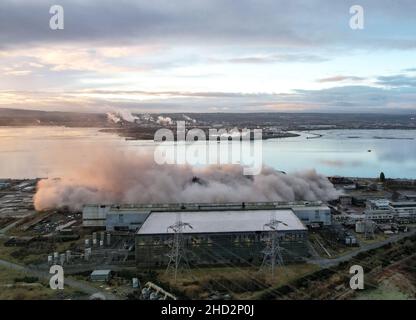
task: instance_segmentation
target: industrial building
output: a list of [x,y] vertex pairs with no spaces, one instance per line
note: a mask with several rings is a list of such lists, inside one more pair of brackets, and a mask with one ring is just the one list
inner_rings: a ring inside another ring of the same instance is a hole
[[134,231],[138,229],[143,223],[147,217],[150,212],[149,210],[144,210],[140,208],[130,207],[124,207],[116,206],[111,208],[108,212],[106,218],[106,231]]
[[83,222],[83,226],[86,227],[105,227],[107,214],[110,209],[111,205],[85,205],[83,208],[82,216]]
[[416,221],[416,201],[401,201],[399,202],[390,202],[390,208],[394,213],[395,217],[399,220],[408,221],[408,222],[412,222]]
[[2,179],[0,179],[0,190],[8,188],[11,186],[11,183],[6,180]]
[[134,231],[138,229],[151,212],[202,211],[225,210],[254,210],[287,209],[292,210],[303,223],[306,227],[315,226],[326,226],[331,225],[331,215],[330,208],[319,201],[312,202],[303,201],[299,202],[256,202],[236,203],[216,204],[194,203],[160,204],[105,205],[93,204],[84,206],[82,215],[84,227],[104,228],[108,231],[121,230],[127,230]]
[[348,195],[341,195],[339,198],[340,205],[345,206],[351,206],[352,204],[352,196]]
[[389,222],[393,221],[395,217],[392,211],[390,210],[367,210],[365,211],[362,219],[363,219],[380,222]]
[[[282,255],[286,261],[298,261],[308,255],[307,240],[307,229],[291,209],[272,209],[270,210],[212,210],[208,212],[200,211],[151,212],[136,234],[135,248],[136,252],[136,262],[139,267],[165,267],[169,262],[169,254],[172,250],[175,237],[179,237],[178,230],[174,226],[183,225],[180,235],[183,252],[182,259],[190,265],[215,265],[260,264],[264,257],[264,250],[271,233],[276,231],[279,238],[279,245],[282,249]],[[272,221],[279,221],[275,230],[266,227]]]
[[94,270],[90,275],[90,280],[96,282],[108,282],[111,278],[111,270]]
[[317,206],[293,206],[292,209],[296,215],[306,226],[317,227],[328,226],[332,224],[331,219],[331,212],[329,207],[324,205]]
[[387,199],[369,199],[366,203],[366,208],[363,213],[358,215],[350,214],[347,215],[348,220],[355,222],[363,220],[370,220],[379,223],[389,223],[393,222],[404,223],[409,223],[416,222],[416,201],[398,201],[394,202]]
[[367,218],[374,220],[393,220],[393,219],[411,222],[416,220],[416,201],[390,201],[386,199],[377,199],[375,200],[368,200],[365,212]]
[[97,227],[106,228],[107,231],[134,231],[138,229],[144,221],[150,212],[150,210],[145,208],[133,205],[125,205],[121,206],[115,205],[86,205],[83,210],[83,227]]
[[371,210],[385,210],[389,211],[390,209],[390,201],[386,199],[368,199],[366,202],[366,209]]
[[330,208],[319,201],[313,202],[259,202],[206,204],[202,203],[150,204],[115,205],[88,205],[83,208],[83,227],[104,228],[108,231],[128,231],[135,235],[136,262],[138,266],[145,267],[165,266],[169,260],[168,254],[172,244],[174,231],[170,227],[174,225],[178,218],[189,226],[189,230],[183,230],[184,249],[188,252],[188,259],[190,264],[210,265],[215,264],[259,264],[264,257],[265,242],[270,233],[266,226],[273,218],[282,222],[278,227],[278,232],[283,250],[282,254],[287,261],[299,261],[309,254],[306,244],[308,227],[322,227],[331,225],[331,215]]

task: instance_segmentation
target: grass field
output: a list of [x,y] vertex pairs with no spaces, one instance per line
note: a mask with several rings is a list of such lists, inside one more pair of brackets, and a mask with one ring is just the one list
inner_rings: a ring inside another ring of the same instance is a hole
[[34,300],[65,299],[80,298],[84,296],[83,294],[67,286],[64,290],[52,290],[47,282],[36,278],[32,278],[23,272],[15,271],[4,267],[0,267],[0,300]]
[[56,251],[61,253],[71,248],[71,245],[78,243],[82,240],[71,241],[65,242],[50,243],[46,242],[37,244],[39,245],[30,244],[29,247],[8,247],[4,246],[5,240],[0,240],[0,258],[8,261],[20,264],[27,265],[40,263],[46,261],[48,255]]
[[274,277],[272,277],[270,269],[264,269],[259,272],[259,268],[247,267],[200,268],[189,271],[184,271],[178,274],[176,283],[172,275],[160,269],[158,278],[162,283],[166,283],[171,287],[182,292],[190,298],[207,298],[208,294],[215,291],[231,293],[234,298],[243,299],[254,299],[265,290],[283,285],[293,280],[318,270],[319,266],[308,264],[297,264],[276,268]]
[[355,299],[360,300],[406,300],[412,298],[412,297],[403,292],[399,287],[387,280],[379,284],[378,288],[370,290],[366,290],[362,292],[357,292]]

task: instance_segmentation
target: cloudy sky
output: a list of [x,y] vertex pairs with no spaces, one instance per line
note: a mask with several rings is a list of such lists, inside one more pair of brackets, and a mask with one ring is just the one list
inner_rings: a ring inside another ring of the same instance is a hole
[[[267,111],[363,112],[403,113],[416,111],[416,0],[326,0],[173,0],[121,0],[117,1],[101,0],[0,0],[0,107],[26,109],[105,112],[111,109],[125,109],[148,112],[244,112]],[[50,7],[56,3],[64,8],[64,30],[50,30]],[[357,4],[364,8],[364,30],[350,29],[350,7]]]

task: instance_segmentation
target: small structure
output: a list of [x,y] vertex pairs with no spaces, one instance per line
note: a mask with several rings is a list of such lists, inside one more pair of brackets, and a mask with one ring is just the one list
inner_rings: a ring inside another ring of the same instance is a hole
[[364,213],[365,219],[378,222],[389,222],[393,221],[394,217],[393,211],[385,210],[365,210]]
[[127,207],[115,206],[107,213],[106,220],[106,231],[136,231],[143,223],[146,219],[149,214],[149,210],[140,210],[140,208],[134,208]]
[[136,289],[140,287],[140,282],[138,278],[132,278],[132,287]]
[[150,211],[148,207],[137,205],[96,205],[93,204],[89,205],[85,205],[83,209],[83,227],[105,228],[108,231],[135,231],[140,227],[147,217]]
[[366,203],[366,208],[369,210],[383,210],[390,211],[390,206],[389,208],[390,202],[388,199],[368,199]]
[[90,275],[90,280],[96,282],[108,282],[111,278],[111,270],[94,270]]
[[111,207],[112,206],[106,205],[88,205],[84,206],[82,215],[83,219],[83,226],[86,227],[100,227],[105,228],[107,214]]
[[352,196],[348,195],[342,195],[339,197],[339,201],[342,206],[351,206],[352,204]]
[[345,242],[345,245],[350,246],[356,246],[358,245],[356,237],[355,237],[352,235],[346,235],[345,240],[344,238]]
[[314,226],[318,225],[322,227],[323,226],[328,226],[332,224],[331,215],[331,211],[329,207],[322,204],[318,206],[292,206],[292,210],[295,214],[302,222],[305,226]]
[[7,182],[0,180],[0,190],[3,189],[9,188],[11,185],[9,182]]

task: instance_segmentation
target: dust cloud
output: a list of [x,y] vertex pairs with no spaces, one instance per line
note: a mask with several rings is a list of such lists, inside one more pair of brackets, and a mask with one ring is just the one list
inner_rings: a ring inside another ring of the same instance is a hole
[[319,174],[314,170],[288,174],[280,172],[268,167],[264,167],[259,175],[251,176],[244,176],[242,165],[215,165],[203,167],[194,167],[187,165],[159,165],[155,163],[152,152],[138,152],[116,149],[109,146],[92,149],[81,150],[77,156],[73,151],[70,155],[64,151],[58,153],[54,152],[55,161],[60,162],[67,169],[57,178],[42,179],[38,184],[34,200],[36,209],[40,210],[67,207],[72,210],[79,210],[86,204],[168,203],[187,202],[214,202],[218,203],[233,202],[263,201],[328,200],[339,197],[339,193],[325,176]]

